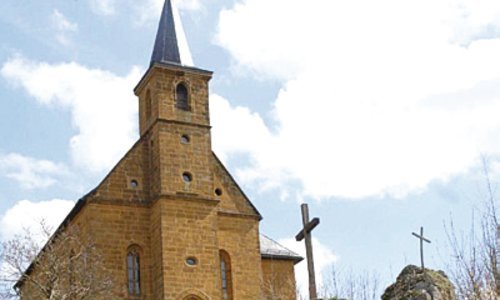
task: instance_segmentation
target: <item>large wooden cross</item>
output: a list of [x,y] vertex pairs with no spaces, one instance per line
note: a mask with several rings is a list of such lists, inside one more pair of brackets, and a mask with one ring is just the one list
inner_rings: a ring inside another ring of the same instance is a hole
[[425,271],[424,263],[423,244],[424,241],[428,243],[431,243],[431,241],[424,237],[423,231],[423,227],[421,227],[420,230],[420,235],[413,232],[411,233],[420,240],[420,247],[421,265],[422,271]]
[[317,300],[317,295],[315,279],[313,252],[311,235],[311,231],[320,223],[319,218],[313,218],[313,220],[309,221],[309,212],[307,204],[302,204],[301,207],[302,214],[303,228],[296,236],[296,241],[300,241],[305,239],[306,251],[307,261],[309,280],[309,292],[310,300]]

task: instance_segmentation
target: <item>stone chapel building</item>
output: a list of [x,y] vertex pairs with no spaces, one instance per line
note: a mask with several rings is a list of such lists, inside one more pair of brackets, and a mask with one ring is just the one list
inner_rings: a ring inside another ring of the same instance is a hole
[[[75,224],[82,228],[82,232],[91,236],[103,258],[105,267],[113,276],[115,293],[121,299],[230,300],[295,299],[294,265],[303,258],[259,233],[259,223],[262,217],[211,149],[211,129],[209,117],[209,83],[213,72],[184,65],[181,59],[170,0],[166,0],[164,6],[149,68],[134,89],[139,101],[140,138],[97,187],[78,201],[59,229]],[[22,292],[30,289],[29,283],[21,280],[15,285],[21,290],[21,299],[34,299]],[[36,267],[32,267],[26,272],[37,272]],[[280,290],[280,298],[271,295]]]

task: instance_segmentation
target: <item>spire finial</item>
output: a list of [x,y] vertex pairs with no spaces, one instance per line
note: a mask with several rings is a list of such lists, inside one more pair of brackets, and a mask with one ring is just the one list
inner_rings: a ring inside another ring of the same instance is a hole
[[173,12],[172,8],[172,4],[170,0],[165,0],[157,34],[154,47],[153,52],[151,59],[151,64],[156,63],[172,63],[181,64],[181,60],[180,55],[177,37]]

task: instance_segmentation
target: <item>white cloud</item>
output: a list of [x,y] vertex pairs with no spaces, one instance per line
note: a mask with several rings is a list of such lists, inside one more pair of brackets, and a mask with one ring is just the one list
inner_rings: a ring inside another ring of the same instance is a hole
[[53,25],[56,30],[56,40],[61,44],[67,46],[71,44],[69,33],[78,31],[78,25],[70,21],[61,13],[55,8],[51,17]]
[[78,30],[78,26],[77,24],[70,21],[61,13],[56,9],[55,8],[52,15],[52,19],[56,28],[59,30],[64,31],[70,31],[74,32]]
[[39,188],[46,188],[55,184],[60,177],[69,174],[66,166],[45,160],[39,160],[21,155],[16,153],[11,153],[6,155],[0,155],[0,172],[6,177],[17,181],[22,187],[30,189]]
[[[238,166],[242,169],[237,170],[236,174],[239,180],[249,183],[249,182],[259,181],[258,189],[265,190],[280,187],[285,182],[293,180],[291,174],[287,168],[281,164],[284,161],[273,156],[287,155],[278,153],[280,150],[276,138],[268,129],[259,114],[252,112],[246,107],[231,107],[229,101],[218,95],[212,94],[210,97],[210,111],[211,117],[213,149],[222,161],[227,162],[228,159],[236,155],[248,155],[248,167]],[[283,187],[281,192],[288,193]],[[263,176],[265,176],[265,180],[260,180]]]
[[[182,20],[180,15],[180,11],[190,10],[191,11],[201,9],[201,2],[198,0],[178,0],[176,1],[172,1],[173,14],[175,25],[181,61],[185,65],[190,66],[194,66],[194,65],[190,50],[184,30]],[[147,0],[149,1],[140,2],[134,1],[134,7],[138,15],[138,16],[135,20],[136,24],[143,25],[151,22],[158,23],[160,18],[164,3],[164,0]]]
[[[333,263],[337,261],[337,257],[328,247],[324,245],[317,239],[313,237],[312,240],[313,246],[314,268],[315,266],[316,284],[318,288],[323,285],[323,274],[330,269]],[[295,274],[297,286],[302,295],[308,295],[308,272],[306,259],[295,266]],[[279,241],[280,244],[297,253],[303,257],[306,257],[304,242],[298,242],[291,238],[289,239],[284,239]]]
[[198,10],[202,7],[201,0],[173,0],[173,4],[176,5],[179,10],[189,10],[193,11],[194,10]]
[[[134,20],[140,25],[152,22],[157,22],[163,7],[165,0],[153,0],[139,1],[131,0],[120,2],[115,1],[117,0],[89,0],[92,9],[94,13],[106,16],[111,16],[115,15],[119,12],[119,8],[118,4],[132,7],[133,11],[137,14]],[[195,11],[202,8],[202,4],[201,0],[172,0],[173,6],[182,11]]]
[[159,20],[162,10],[163,5],[163,1],[159,0],[148,0],[146,1],[142,1],[136,4],[135,9],[137,13],[138,17],[136,21],[137,25],[142,25],[150,23],[158,24]]
[[110,16],[115,14],[116,12],[116,1],[114,0],[89,0],[90,2],[91,9],[92,9],[94,13],[99,14],[106,16]]
[[[219,95],[213,94],[210,97],[211,124],[213,127],[213,140],[214,148],[223,160],[227,159],[226,155],[241,153],[245,153],[250,149],[255,149],[262,145],[266,148],[272,137],[261,117],[256,113],[251,112],[247,107],[232,107],[228,101]],[[260,139],[262,142],[256,143],[256,139]]]
[[194,65],[190,50],[185,33],[178,6],[176,8],[174,3],[173,14],[176,30],[177,37],[180,56],[182,64],[189,66],[194,66]]
[[[30,242],[35,242],[39,248],[47,242],[47,234],[43,231],[48,229],[53,231],[57,228],[74,205],[72,201],[54,199],[49,201],[33,202],[26,200],[20,201],[0,216],[0,241],[7,241],[25,235],[27,230],[30,235]],[[13,284],[18,280],[17,272],[13,268],[3,261],[0,264],[0,272],[3,277],[13,280],[12,284],[4,282],[1,284],[3,288],[11,289]]]
[[467,46],[474,40],[483,38],[487,39],[497,37],[500,33],[500,2],[493,0],[488,0],[479,2],[472,0],[464,0],[460,1],[450,1],[449,5],[451,19],[448,21],[453,29],[451,33],[451,41]]
[[[202,5],[200,0],[172,0],[171,2],[174,8],[176,8],[180,10],[192,10],[190,11],[201,9]],[[150,17],[156,19],[158,18],[153,16],[158,15],[160,11],[161,13],[165,0],[147,0],[145,4],[142,7],[145,9],[151,9],[150,13],[154,14]]]
[[133,68],[127,76],[122,77],[109,72],[97,69],[89,69],[76,63],[70,63],[50,64],[30,61],[20,57],[9,60],[5,63],[0,71],[3,77],[15,84],[21,86],[41,104],[58,106],[70,109],[73,125],[78,133],[70,139],[70,146],[73,164],[83,169],[98,172],[107,170],[115,164],[130,147],[137,137],[137,99],[132,91],[140,76],[139,68]]
[[[387,0],[374,2],[366,0],[346,1],[310,0],[306,5],[297,0],[246,0],[221,13],[217,38],[220,45],[228,50],[237,66],[259,77],[279,79],[283,84],[274,106],[274,121],[278,129],[271,134],[257,115],[247,111],[246,134],[246,150],[217,145],[217,129],[214,125],[214,144],[227,156],[236,151],[245,151],[252,159],[252,166],[239,171],[240,180],[260,186],[274,180],[282,186],[291,179],[298,179],[302,186],[298,193],[319,198],[333,196],[354,197],[387,194],[398,196],[423,189],[433,180],[443,180],[467,170],[476,163],[479,152],[499,154],[500,112],[500,3],[488,0],[480,5],[473,1],[403,1]],[[237,116],[243,110],[229,107],[225,113]],[[213,120],[232,117],[214,115]],[[489,28],[489,36],[480,33]]]
[[[174,17],[175,21],[180,53],[183,64],[190,66],[194,65],[183,27],[179,11],[195,11],[200,9],[202,5],[200,0],[173,0],[172,3]],[[165,0],[157,0],[135,1],[129,1],[127,5],[132,7],[132,9],[136,15],[133,19],[136,25],[143,26],[141,25],[153,23],[157,24],[159,20]],[[111,16],[117,14],[117,4],[115,0],[90,0],[91,5],[95,13],[107,16]]]
[[[54,231],[58,227],[73,207],[75,202],[66,200],[54,199],[48,201],[34,202],[27,200],[23,200],[18,202],[4,213],[0,218],[0,238],[4,240],[10,239],[19,234],[23,234],[24,230],[26,229],[35,234],[40,233],[41,227],[41,222],[43,222]],[[39,241],[42,243],[45,241]]]

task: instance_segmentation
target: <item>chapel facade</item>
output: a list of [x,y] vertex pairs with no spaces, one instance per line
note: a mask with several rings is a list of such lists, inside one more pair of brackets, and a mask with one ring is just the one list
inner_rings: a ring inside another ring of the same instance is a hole
[[[209,115],[209,83],[213,72],[184,65],[181,59],[170,0],[165,0],[150,66],[134,90],[138,98],[140,138],[97,187],[79,200],[60,228],[70,225],[78,225],[82,233],[90,236],[102,255],[105,267],[112,273],[115,293],[121,299],[230,300],[295,299],[294,265],[303,258],[258,232],[262,217],[211,149],[211,129]],[[23,299],[31,299],[26,291],[30,291],[29,282],[17,282]]]

